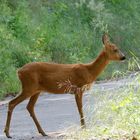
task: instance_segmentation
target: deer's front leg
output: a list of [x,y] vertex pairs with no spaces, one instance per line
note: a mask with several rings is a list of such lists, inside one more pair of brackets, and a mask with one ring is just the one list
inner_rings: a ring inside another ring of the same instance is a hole
[[77,93],[76,95],[75,93],[75,98],[78,109],[80,116],[80,120],[82,128],[85,128],[85,122],[83,113],[82,104],[82,99],[83,93]]

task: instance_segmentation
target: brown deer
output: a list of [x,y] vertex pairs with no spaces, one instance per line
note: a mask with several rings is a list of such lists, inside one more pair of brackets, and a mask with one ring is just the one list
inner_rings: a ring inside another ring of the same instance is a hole
[[81,126],[84,127],[85,125],[84,117],[82,107],[82,99],[84,91],[88,89],[90,84],[94,82],[99,74],[103,71],[105,67],[111,60],[116,61],[120,61],[125,59],[125,58],[124,54],[120,51],[116,45],[111,43],[107,34],[104,34],[102,38],[103,43],[104,45],[103,49],[95,61],[92,62],[87,64],[54,64],[42,62],[35,62],[24,65],[23,67],[18,70],[18,76],[20,80],[22,85],[22,89],[21,94],[9,102],[7,118],[5,129],[4,131],[7,137],[10,138],[9,131],[10,123],[13,110],[15,107],[17,105],[23,101],[28,98],[30,98],[29,102],[27,106],[27,109],[35,123],[39,133],[40,133],[44,136],[46,136],[37,119],[34,112],[34,106],[41,92],[45,92],[57,94],[64,94],[68,92],[74,94],[76,102],[80,116]]

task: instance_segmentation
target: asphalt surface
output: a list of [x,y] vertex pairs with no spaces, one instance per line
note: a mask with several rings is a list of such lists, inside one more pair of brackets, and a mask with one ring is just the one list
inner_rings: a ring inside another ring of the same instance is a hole
[[[62,139],[63,135],[67,129],[68,129],[73,126],[80,126],[79,118],[79,114],[76,105],[75,100],[73,95],[69,94],[59,94],[59,95],[45,93],[45,94],[41,95],[38,100],[35,107],[35,112],[38,119],[41,125],[44,130],[49,136],[50,137],[44,137],[39,134],[31,117],[26,109],[26,106],[28,102],[28,100],[25,101],[18,105],[14,110],[12,117],[10,131],[10,136],[11,134],[13,140],[53,140]],[[93,88],[90,90],[98,90],[102,91],[107,90],[111,90],[111,91],[116,88],[120,87],[126,84],[126,80],[128,84],[129,79],[122,79],[124,80],[115,81],[105,82],[98,84],[94,84]],[[6,101],[1,101],[0,104],[0,140],[8,140],[3,132],[6,120],[7,112],[7,107],[9,100],[9,99],[4,100]],[[84,94],[84,97],[83,104],[93,105],[94,97],[95,96],[91,96],[89,91],[89,93]],[[88,117],[88,112],[84,111],[85,116]]]
[[[38,119],[45,132],[50,136],[49,139],[56,139],[59,135],[63,134],[65,130],[74,125],[80,125],[79,120],[79,116],[76,105],[75,100],[73,95],[67,94],[62,95],[62,94],[57,95],[53,94],[48,94],[46,93],[42,95],[39,98],[35,107],[35,112]],[[28,99],[20,104],[15,108],[13,113],[11,122],[10,133],[13,139],[16,140],[28,140],[32,139],[34,140],[38,139],[43,140],[47,139],[48,140],[48,137],[43,137],[38,134],[38,132],[33,121],[28,112],[26,109],[26,106],[28,102]],[[6,120],[7,110],[7,102],[9,101],[5,100],[7,101],[1,102],[0,109],[0,140],[7,140],[3,132]],[[84,103],[86,99],[85,97],[84,101]]]

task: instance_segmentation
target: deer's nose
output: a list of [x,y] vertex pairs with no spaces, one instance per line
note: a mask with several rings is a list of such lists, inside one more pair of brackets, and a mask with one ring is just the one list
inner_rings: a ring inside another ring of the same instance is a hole
[[121,59],[121,60],[125,60],[126,58],[124,55]]

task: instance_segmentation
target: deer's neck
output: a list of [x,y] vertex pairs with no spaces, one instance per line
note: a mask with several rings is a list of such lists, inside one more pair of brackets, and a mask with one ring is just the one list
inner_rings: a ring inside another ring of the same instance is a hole
[[107,56],[105,52],[103,50],[99,55],[96,60],[88,65],[88,69],[91,75],[92,75],[91,80],[93,82],[105,68],[105,66],[109,63],[109,59],[108,61]]

